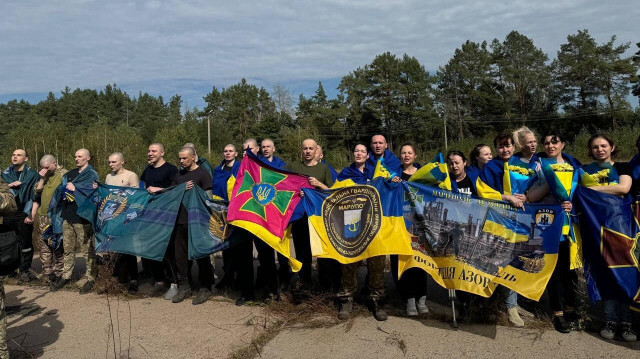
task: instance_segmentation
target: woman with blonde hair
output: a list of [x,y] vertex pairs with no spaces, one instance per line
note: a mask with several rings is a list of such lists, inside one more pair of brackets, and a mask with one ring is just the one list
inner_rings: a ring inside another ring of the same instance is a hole
[[515,146],[520,151],[513,155],[519,158],[524,162],[528,163],[537,161],[537,156],[536,152],[537,148],[537,140],[535,135],[527,126],[523,126],[513,132],[513,139]]

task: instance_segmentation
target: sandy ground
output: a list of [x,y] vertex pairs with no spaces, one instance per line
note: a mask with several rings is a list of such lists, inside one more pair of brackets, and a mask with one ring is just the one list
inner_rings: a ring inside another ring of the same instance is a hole
[[[177,304],[158,298],[132,298],[94,294],[80,295],[74,290],[50,292],[47,287],[6,285],[9,344],[13,358],[114,358],[114,339],[117,358],[210,358],[248,357],[263,358],[427,358],[431,357],[476,358],[640,358],[640,342],[630,344],[603,340],[593,331],[561,334],[530,317],[525,318],[532,329],[518,329],[497,325],[463,324],[456,331],[443,319],[449,315],[451,309],[446,304],[446,291],[431,286],[429,296],[436,301],[429,303],[432,314],[420,319],[404,318],[402,310],[393,308],[393,284],[389,278],[390,293],[388,311],[392,314],[386,323],[377,322],[364,309],[352,321],[338,322],[335,318],[336,312],[330,310],[324,320],[325,325],[311,325],[303,320],[282,327],[274,310],[257,305],[237,307],[230,299],[218,295],[200,306],[193,306],[190,300]],[[141,283],[141,292],[150,290],[150,283]],[[364,279],[364,267],[359,278]]]
[[[604,341],[593,333],[575,332],[565,335],[549,330],[518,329],[492,325],[461,325],[456,331],[448,323],[434,319],[411,319],[393,316],[385,323],[378,322],[365,313],[352,321],[325,328],[313,328],[295,327],[282,330],[262,348],[252,347],[251,341],[264,331],[265,308],[253,306],[238,307],[219,296],[202,305],[194,306],[188,301],[178,304],[157,298],[128,300],[111,296],[92,294],[83,295],[70,291],[51,292],[43,288],[18,286],[7,286],[7,303],[10,313],[8,317],[10,345],[13,357],[72,358],[114,358],[113,342],[120,357],[143,358],[225,358],[248,346],[255,357],[268,358],[405,358],[447,357],[466,358],[640,358],[640,343],[627,344],[615,341]],[[112,322],[114,329],[113,336],[110,330]]]

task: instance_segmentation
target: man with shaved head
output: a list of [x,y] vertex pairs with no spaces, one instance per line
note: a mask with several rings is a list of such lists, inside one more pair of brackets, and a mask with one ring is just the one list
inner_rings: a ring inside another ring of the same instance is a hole
[[[309,176],[308,181],[310,185],[318,189],[326,189],[333,185],[333,180],[328,166],[316,160],[317,146],[317,142],[310,138],[302,141],[301,151],[303,160],[290,163],[285,168],[291,171]],[[312,256],[310,244],[308,221],[306,214],[298,220],[292,223],[292,232],[296,255],[296,259],[302,262],[302,268],[299,273],[300,285],[302,289],[310,289],[312,284],[311,275],[311,270]],[[329,259],[318,259],[318,265],[320,284],[324,289],[331,290],[336,289],[339,282],[339,277],[335,279],[336,273],[340,273],[335,260]],[[334,283],[331,281],[338,281]]]
[[[105,184],[113,186],[139,188],[140,184],[137,174],[124,168],[125,160],[123,153],[119,152],[115,152],[108,156],[108,162],[112,172],[108,174],[105,179]],[[127,290],[131,294],[138,292],[138,272],[137,257],[129,254],[121,253],[116,255],[117,257],[114,268],[114,276],[117,276],[121,283],[125,283],[128,277],[129,282]]]
[[[278,271],[275,259],[277,254],[279,262],[284,264],[281,267],[282,271],[286,271],[286,275],[280,275],[288,277],[288,259],[275,251],[274,249],[263,241],[256,237],[254,240],[254,244],[258,253],[258,260],[260,264],[257,271],[256,286],[263,284],[268,299],[275,300],[279,299],[278,288]],[[279,169],[285,167],[286,163],[275,155],[276,149],[274,142],[268,138],[264,138],[260,144],[260,153],[258,157],[261,161],[271,166]]]
[[4,217],[5,224],[11,227],[16,233],[22,245],[21,261],[19,269],[20,273],[20,281],[29,282],[37,278],[31,271],[33,253],[32,239],[33,227],[32,207],[34,196],[34,187],[39,178],[38,173],[27,164],[29,158],[27,152],[23,149],[16,149],[13,153],[11,159],[11,165],[2,172],[1,177],[7,184],[15,198],[18,210],[12,214]]
[[248,149],[252,152],[257,156],[259,154],[260,148],[258,145],[257,141],[253,138],[247,138],[243,143],[242,150],[243,148],[242,156],[244,156],[246,148],[247,149]]
[[[40,179],[35,187],[35,193],[36,195],[32,211],[32,214],[38,224],[42,239],[37,241],[40,245],[39,252],[44,275],[50,284],[55,283],[60,279],[64,267],[63,260],[64,249],[61,243],[54,241],[51,233],[46,234],[47,230],[51,226],[51,221],[48,215],[48,211],[49,205],[57,188],[62,184],[62,178],[68,171],[59,166],[54,156],[48,154],[41,157],[39,175]],[[45,236],[49,236],[51,241],[44,241]],[[48,232],[53,232],[50,228]]]
[[376,165],[380,158],[383,158],[385,166],[389,171],[395,173],[394,181],[398,181],[400,173],[402,172],[402,168],[400,160],[388,149],[386,138],[380,134],[372,136],[371,140],[369,156],[365,164],[369,171],[368,172],[371,177],[373,177]]
[[[141,181],[149,193],[156,193],[170,186],[178,171],[177,167],[170,163],[166,162],[164,158],[165,152],[165,146],[161,143],[152,143],[148,148],[147,158],[148,162],[140,178]],[[153,296],[159,296],[164,292],[165,276],[164,266],[163,262],[144,258],[143,257],[142,262],[145,272],[151,272],[154,282],[152,293]],[[164,298],[170,301],[177,292],[177,283],[172,279],[170,288]]]
[[[172,299],[172,303],[179,303],[191,295],[191,285],[188,273],[189,268],[188,251],[188,214],[185,206],[181,204],[178,214],[174,231],[171,238],[170,247],[173,243],[174,248],[178,287],[178,292]],[[212,183],[212,179],[210,174],[196,163],[196,154],[194,149],[190,147],[183,147],[179,152],[180,165],[182,169],[178,173],[173,180],[172,185],[176,185],[186,183],[186,190],[192,190],[196,185],[211,195]],[[191,302],[195,305],[201,304],[208,300],[212,295],[211,288],[213,284],[213,270],[209,255],[195,260],[198,266],[200,287],[198,292]]]
[[84,256],[86,263],[86,281],[80,291],[81,295],[93,289],[97,272],[97,266],[95,262],[95,251],[93,238],[93,231],[90,223],[77,215],[77,205],[74,194],[76,187],[89,188],[98,180],[98,175],[89,163],[91,157],[88,149],[82,148],[75,152],[75,160],[76,168],[66,173],[62,178],[63,192],[63,207],[61,215],[63,222],[64,265],[62,276],[53,286],[52,290],[57,290],[70,282],[75,266],[75,253],[80,253]]
[[258,156],[263,162],[273,167],[278,168],[282,168],[287,164],[283,160],[275,156],[276,148],[273,140],[266,138],[261,141],[260,148],[260,153]]
[[196,154],[196,164],[200,167],[204,169],[206,171],[213,177],[214,171],[210,163],[204,158],[198,155],[194,144],[190,142],[183,144],[183,147],[189,147],[193,148],[193,149]]

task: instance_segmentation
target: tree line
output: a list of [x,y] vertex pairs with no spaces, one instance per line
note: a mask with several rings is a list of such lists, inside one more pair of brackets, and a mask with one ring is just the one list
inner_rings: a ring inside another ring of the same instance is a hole
[[[146,164],[146,147],[152,141],[166,144],[169,160],[174,162],[179,147],[186,142],[194,142],[199,154],[217,164],[223,146],[228,143],[241,144],[244,138],[273,138],[279,155],[286,160],[298,159],[301,139],[313,137],[325,148],[325,158],[337,167],[348,165],[351,148],[358,142],[367,142],[371,135],[382,132],[396,150],[402,142],[411,142],[418,148],[423,160],[448,147],[467,151],[478,142],[489,142],[496,133],[524,125],[539,133],[554,131],[564,134],[578,158],[584,158],[581,139],[596,131],[606,131],[618,136],[624,155],[628,157],[634,153],[630,147],[640,127],[640,110],[629,103],[630,94],[640,101],[640,50],[632,56],[624,56],[631,43],[618,43],[615,36],[603,43],[597,43],[586,29],[567,37],[553,60],[528,37],[513,30],[502,40],[477,42],[467,41],[456,49],[452,57],[434,73],[429,73],[416,58],[406,54],[399,56],[386,52],[375,57],[372,62],[357,68],[342,78],[335,98],[328,98],[321,82],[312,96],[300,95],[295,106],[292,92],[279,84],[269,91],[243,80],[226,88],[213,88],[204,98],[206,107],[182,110],[182,98],[177,94],[168,99],[140,92],[134,97],[112,84],[101,90],[65,88],[58,96],[50,92],[46,99],[36,104],[14,100],[0,106],[0,147],[6,160],[14,148],[25,148],[30,154],[33,167],[44,153],[55,154],[66,168],[73,167],[74,150],[84,146],[92,151],[94,165],[102,176],[108,172],[106,156],[115,151],[124,151],[129,168],[140,173]],[[211,133],[211,155],[207,152],[208,129]]]

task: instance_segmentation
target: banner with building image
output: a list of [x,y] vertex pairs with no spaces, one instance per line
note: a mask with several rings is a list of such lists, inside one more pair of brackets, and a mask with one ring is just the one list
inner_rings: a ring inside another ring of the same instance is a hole
[[420,268],[429,273],[438,284],[449,289],[462,290],[488,298],[498,285],[503,285],[530,299],[539,300],[555,267],[564,216],[560,206],[552,204],[526,204],[524,210],[513,207],[508,203],[481,199],[411,182],[404,182],[405,196],[403,210],[406,227],[412,235],[413,256],[400,256],[399,274],[410,268]]

